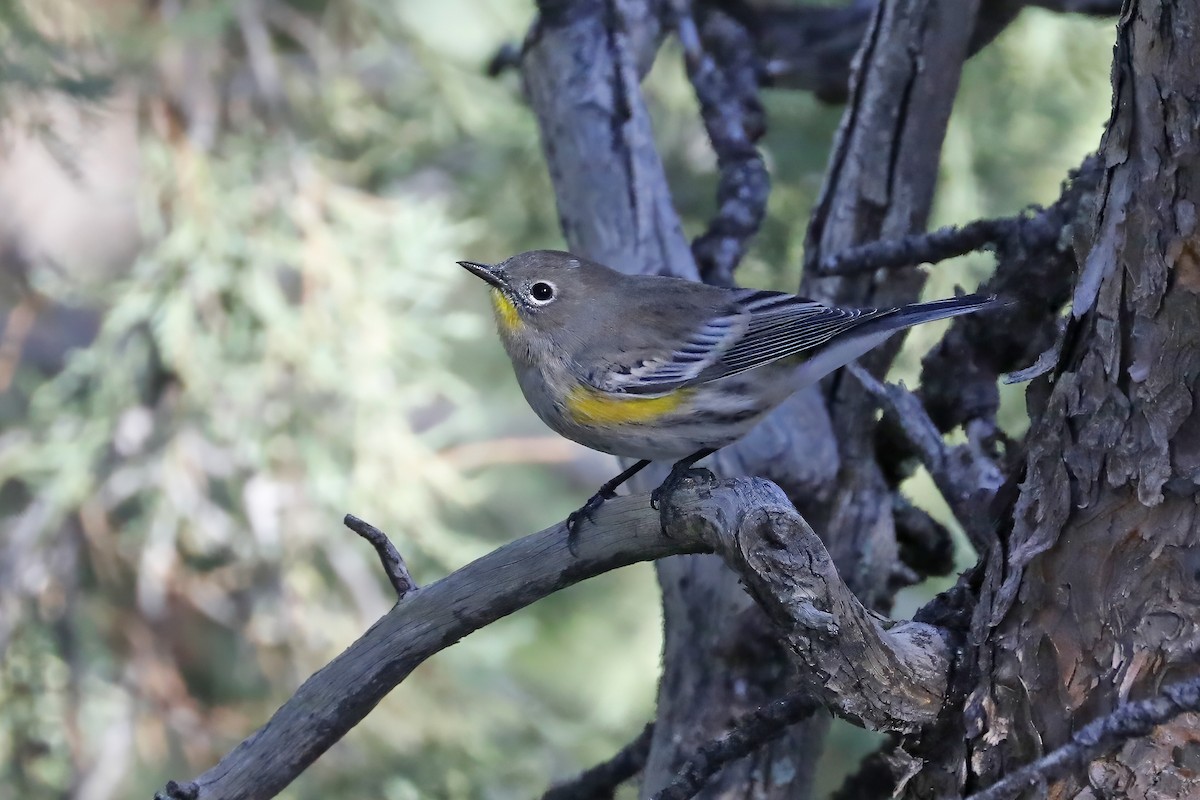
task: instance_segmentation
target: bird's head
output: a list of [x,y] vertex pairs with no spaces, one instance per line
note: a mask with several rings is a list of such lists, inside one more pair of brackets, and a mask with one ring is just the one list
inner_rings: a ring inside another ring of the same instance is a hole
[[618,273],[563,251],[538,250],[521,253],[495,265],[459,260],[460,265],[490,285],[499,332],[507,344],[524,344],[552,335],[560,340],[574,338],[583,318],[578,316],[594,313],[596,299],[618,279]]

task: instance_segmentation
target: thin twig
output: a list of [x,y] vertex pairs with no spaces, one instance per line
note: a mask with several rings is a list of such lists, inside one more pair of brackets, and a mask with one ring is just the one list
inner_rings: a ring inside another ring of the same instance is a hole
[[488,77],[493,78],[497,77],[503,73],[520,67],[522,52],[522,46],[510,41],[501,44],[488,62],[485,73]]
[[869,273],[879,269],[891,269],[935,263],[982,249],[1019,236],[1030,245],[1050,246],[1056,243],[1062,227],[1053,223],[1059,218],[1054,207],[1007,218],[978,220],[962,226],[947,226],[932,232],[910,235],[898,239],[873,242],[832,254],[821,262],[819,269],[820,275],[851,275]]
[[672,0],[671,5],[689,76],[695,90],[702,117],[718,162],[719,178],[717,193],[718,210],[705,232],[693,242],[692,249],[702,278],[706,283],[733,286],[733,272],[763,221],[770,189],[769,176],[762,157],[754,143],[765,133],[765,115],[757,93],[758,76],[752,38],[743,25],[732,17],[711,9],[707,14],[704,39],[714,46],[714,54],[706,52],[689,0]]
[[1012,252],[1052,249],[1058,245],[1064,227],[1074,216],[1081,199],[1098,182],[1100,171],[1094,159],[1089,157],[1079,169],[1072,174],[1073,179],[1057,201],[1047,208],[1033,207],[1013,217],[977,220],[962,226],[947,226],[932,232],[916,234],[893,240],[871,242],[832,254],[821,261],[818,272],[822,275],[849,275],[869,273],[879,269],[891,269],[935,263],[992,246],[1007,245]]
[[811,695],[801,692],[783,698],[761,707],[744,716],[732,730],[722,737],[702,745],[680,770],[673,782],[654,796],[654,800],[687,800],[695,796],[713,775],[729,763],[746,755],[761,746],[783,734],[786,728],[808,717],[821,706]]
[[1090,723],[1078,731],[1069,742],[1040,759],[1008,775],[986,789],[970,796],[967,800],[1011,800],[1029,788],[1045,785],[1083,767],[1088,763],[1116,750],[1129,739],[1146,735],[1156,726],[1168,722],[1182,713],[1200,711],[1200,677],[1168,686],[1159,696],[1146,700],[1124,704],[1108,715]]
[[994,537],[992,518],[987,512],[991,499],[1004,481],[1000,470],[982,448],[965,445],[949,447],[917,397],[902,385],[882,383],[857,364],[847,365],[847,370],[879,404],[884,413],[884,420],[892,424],[929,472],[937,487],[978,552],[985,552]]
[[633,777],[643,769],[649,755],[654,725],[649,722],[637,737],[626,745],[609,759],[584,771],[577,776],[552,787],[542,796],[542,800],[611,800],[618,786]]
[[403,599],[408,593],[418,588],[409,571],[402,557],[387,535],[379,529],[351,514],[347,514],[344,519],[344,525],[364,538],[375,548],[384,570],[399,599]]

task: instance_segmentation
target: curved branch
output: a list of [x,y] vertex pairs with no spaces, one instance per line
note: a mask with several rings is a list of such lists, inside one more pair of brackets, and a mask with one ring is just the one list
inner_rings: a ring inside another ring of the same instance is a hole
[[160,796],[181,800],[259,800],[274,796],[358,723],[419,664],[473,632],[560,589],[618,567],[675,554],[711,551],[711,547],[695,536],[666,536],[645,495],[609,500],[597,514],[597,524],[580,532],[576,556],[569,551],[565,526],[561,523],[499,548],[437,582],[408,592],[391,610],[339,656],[308,679],[260,730],[251,735],[213,767],[189,783],[172,782]]
[[653,733],[654,723],[648,723],[636,738],[607,760],[587,769],[575,777],[553,786],[543,794],[541,800],[603,800],[612,798],[618,786],[631,778],[643,769],[649,754]]
[[410,573],[404,560],[390,539],[383,531],[351,514],[346,514],[343,521],[344,525],[368,541],[375,549],[386,574],[399,599],[403,599],[408,593],[418,588]]
[[671,500],[666,513],[672,529],[712,543],[779,629],[783,640],[797,659],[810,689],[832,712],[867,728],[909,733],[936,720],[945,695],[952,651],[948,633],[937,626],[913,622],[894,623],[867,610],[843,581],[819,538],[777,487],[761,480],[723,482],[722,491],[699,495],[702,501],[681,507]]
[[758,83],[749,32],[732,17],[713,10],[706,15],[702,33],[692,14],[690,0],[672,0],[671,4],[690,79],[694,87],[704,124],[718,161],[719,177],[717,196],[718,210],[705,232],[692,243],[701,276],[705,283],[734,286],[733,273],[765,217],[770,188],[770,177],[756,143],[765,132],[765,113],[757,95]]
[[909,732],[936,718],[947,679],[950,655],[944,631],[929,625],[905,622],[890,628],[887,621],[868,612],[841,581],[824,546],[776,486],[758,479],[739,479],[683,489],[668,501],[669,535],[644,495],[616,498],[600,508],[595,525],[582,530],[573,555],[562,523],[504,546],[428,586],[411,590],[381,619],[331,663],[309,678],[266,724],[193,782],[171,782],[157,797],[175,800],[263,800],[274,796],[355,725],[420,663],[472,632],[566,586],[620,566],[682,553],[719,552],[778,624],[790,649],[819,681],[812,692],[835,712],[869,727]]

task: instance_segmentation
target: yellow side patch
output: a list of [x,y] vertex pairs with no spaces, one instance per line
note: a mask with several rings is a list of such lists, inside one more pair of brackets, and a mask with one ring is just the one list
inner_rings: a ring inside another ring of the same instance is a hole
[[634,424],[654,421],[675,411],[691,396],[694,390],[682,389],[659,397],[642,397],[604,393],[589,386],[575,386],[566,396],[566,410],[576,423],[588,425],[611,425]]
[[497,319],[504,332],[511,332],[520,328],[523,324],[516,307],[510,299],[498,289],[492,289],[491,296]]

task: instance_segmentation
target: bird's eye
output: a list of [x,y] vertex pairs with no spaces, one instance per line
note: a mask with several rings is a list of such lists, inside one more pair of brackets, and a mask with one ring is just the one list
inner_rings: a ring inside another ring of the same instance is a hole
[[552,300],[555,294],[555,288],[553,284],[545,281],[539,281],[532,284],[530,288],[530,296],[535,303],[544,305]]

